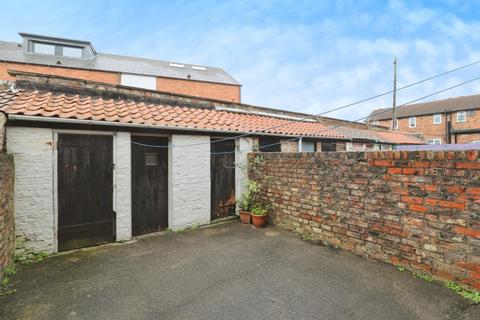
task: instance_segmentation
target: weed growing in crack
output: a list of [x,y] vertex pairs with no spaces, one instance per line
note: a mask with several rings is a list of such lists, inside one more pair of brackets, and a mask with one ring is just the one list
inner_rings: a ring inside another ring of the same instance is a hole
[[6,268],[5,269],[3,273],[3,277],[0,283],[0,296],[4,296],[10,294],[16,293],[16,289],[12,288],[11,280],[11,276],[15,275],[17,271],[15,265]]
[[[480,291],[466,289],[460,285],[453,281],[445,282],[438,280],[438,282],[442,282],[445,287],[450,289],[454,291],[458,294],[476,304],[480,304]],[[427,274],[416,272],[418,273],[412,273],[415,277],[423,280],[429,282],[435,281],[434,277]],[[397,266],[397,271],[403,272],[407,270],[404,266]]]
[[448,281],[450,282],[445,283],[445,287],[446,287],[452,290],[469,300],[476,304],[480,304],[480,292],[478,291],[471,291],[464,288],[458,284],[452,281]]
[[47,252],[43,251],[40,252],[34,253],[29,253],[28,255],[16,258],[16,262],[20,263],[21,264],[30,264],[43,261],[44,260],[50,255]]
[[302,240],[307,241],[312,241],[316,239],[314,237],[313,234],[310,233],[306,233],[302,235]]
[[195,230],[199,229],[201,225],[199,224],[194,224],[194,225],[187,227],[176,229],[172,229],[168,228],[167,230],[174,233],[175,234],[182,233],[188,231]]
[[428,282],[433,282],[434,280],[434,279],[431,275],[420,273],[414,273],[414,276],[417,278],[424,280]]

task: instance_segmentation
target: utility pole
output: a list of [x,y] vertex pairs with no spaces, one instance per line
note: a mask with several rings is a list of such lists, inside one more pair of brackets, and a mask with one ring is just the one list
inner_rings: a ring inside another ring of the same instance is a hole
[[397,60],[395,56],[393,64],[394,66],[393,90],[393,101],[392,110],[393,114],[391,128],[392,130],[395,129],[395,125],[397,120],[396,107],[396,101],[397,81]]

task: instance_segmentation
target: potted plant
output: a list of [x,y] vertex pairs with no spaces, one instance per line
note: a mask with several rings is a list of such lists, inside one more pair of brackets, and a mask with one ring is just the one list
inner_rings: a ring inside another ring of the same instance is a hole
[[254,201],[256,197],[260,191],[260,186],[256,181],[248,180],[246,184],[246,191],[241,195],[240,200],[236,201],[239,208],[239,213],[241,222],[245,224],[250,224],[251,216],[251,212],[253,208]]
[[252,209],[251,215],[252,219],[252,222],[255,227],[262,228],[265,226],[267,215],[267,208],[263,206],[259,205],[255,205]]

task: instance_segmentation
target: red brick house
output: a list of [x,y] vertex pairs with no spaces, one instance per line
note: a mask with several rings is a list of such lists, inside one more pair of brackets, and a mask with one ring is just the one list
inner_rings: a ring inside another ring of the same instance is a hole
[[[394,126],[394,130],[416,134],[429,144],[452,144],[480,143],[480,95],[470,95],[408,105],[397,109],[397,120]],[[393,115],[391,108],[373,110],[368,120],[370,124],[378,125],[391,128]]]
[[101,53],[97,52],[90,41],[78,40],[23,33],[19,33],[24,42],[19,43],[0,41],[0,80],[15,80],[14,76],[9,74],[9,70],[21,71],[69,77],[117,85],[121,85],[194,96],[236,102],[241,102],[241,84],[221,68],[198,65],[148,59]]

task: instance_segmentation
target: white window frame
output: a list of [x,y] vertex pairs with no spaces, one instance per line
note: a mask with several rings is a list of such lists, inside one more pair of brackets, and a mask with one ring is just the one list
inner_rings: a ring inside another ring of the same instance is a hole
[[83,58],[83,49],[82,47],[64,46],[62,48],[62,56],[64,57],[75,58],[79,59]]
[[[40,41],[29,41],[28,50],[29,53],[54,56],[71,58],[80,59],[84,58],[84,52],[85,48],[81,46],[68,45],[64,44],[44,42]],[[41,46],[54,48],[52,52],[38,50]],[[74,50],[74,54],[68,54],[69,50]],[[67,54],[64,53],[66,50]]]
[[416,128],[416,117],[409,117],[408,120],[409,118],[408,122],[409,120],[409,128]]
[[475,144],[480,144],[480,140],[476,141],[471,142]]
[[[467,120],[467,116],[466,111],[459,111],[461,112],[457,112],[457,122],[461,123],[462,122],[466,122]],[[462,120],[459,119],[460,115],[463,115],[464,117],[464,119]]]
[[399,127],[399,120],[397,119],[395,119],[394,126],[393,125],[394,129],[398,129]]
[[[442,122],[442,114],[434,114],[433,117],[433,124],[441,124]],[[436,118],[437,116],[438,118],[438,119]]]
[[440,138],[434,138],[430,139],[427,139],[427,144],[434,145],[438,145],[442,144],[442,139]]

